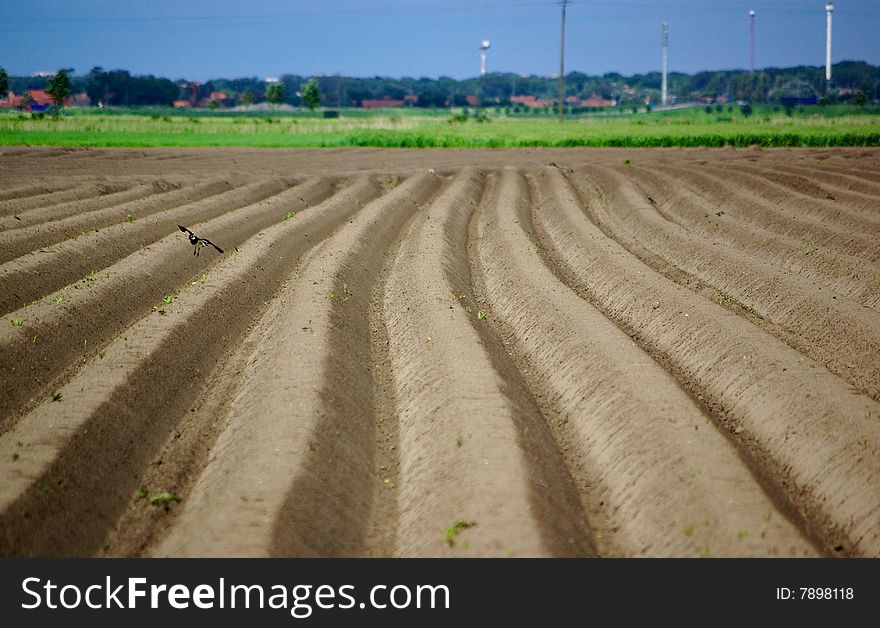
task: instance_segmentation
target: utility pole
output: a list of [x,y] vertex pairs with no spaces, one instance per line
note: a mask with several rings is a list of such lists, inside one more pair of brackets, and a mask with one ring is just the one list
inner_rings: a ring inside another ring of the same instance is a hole
[[668,50],[668,22],[664,21],[661,24],[662,39],[661,37],[662,51],[662,70],[661,93],[661,104],[666,105],[668,100],[667,91]]
[[559,120],[561,124],[564,120],[565,86],[564,61],[565,35],[565,30],[566,8],[569,0],[561,0],[560,3],[562,7],[561,22],[560,47],[560,65],[559,88]]
[[748,13],[750,20],[750,69],[751,73],[754,73],[755,67],[755,17],[756,13],[754,9],[750,9]]

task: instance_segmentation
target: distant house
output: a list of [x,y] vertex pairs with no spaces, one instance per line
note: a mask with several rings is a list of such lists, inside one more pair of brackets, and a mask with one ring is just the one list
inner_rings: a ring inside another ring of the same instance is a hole
[[476,96],[474,95],[468,95],[464,97],[466,101],[469,106],[476,107],[478,104],[478,100]]
[[[9,108],[14,108],[34,112],[42,112],[46,111],[54,104],[54,100],[50,94],[43,90],[35,90],[27,90],[23,95],[19,96],[10,91],[8,95],[8,99],[4,102],[0,103],[0,107]],[[73,97],[69,97],[64,100],[64,106],[72,106],[74,102]]]
[[365,99],[361,101],[361,106],[365,109],[401,107],[404,106],[405,100],[382,98],[384,99]]
[[[186,107],[192,107],[197,101],[197,94],[201,83],[189,81],[191,82],[185,82],[178,83],[179,92],[178,99],[173,102],[173,106],[177,108]],[[190,104],[182,104],[185,102]]]
[[[77,107],[90,107],[92,103],[91,99],[86,92],[81,92],[72,96],[71,101],[71,105]],[[65,100],[65,106],[67,103]]]
[[174,100],[172,104],[174,108],[188,108],[192,107],[192,103],[188,100]]
[[30,90],[25,93],[25,97],[29,95],[30,99],[24,98],[25,101],[30,100],[28,108],[32,112],[40,112],[48,110],[51,105],[54,104],[54,100],[48,93],[43,90]]
[[552,99],[538,99],[534,96],[528,95],[530,96],[515,96],[511,97],[511,102],[515,104],[521,105],[532,108],[545,108],[554,105],[555,101]]
[[229,95],[224,91],[211,91],[209,98],[209,107],[211,103],[216,103],[216,106],[221,107],[228,107],[231,103],[231,99]]
[[206,108],[210,107],[214,108],[219,107],[228,107],[231,103],[231,99],[224,91],[211,91],[209,97],[200,99],[195,102],[195,106],[202,108]]
[[591,95],[591,97],[580,102],[581,107],[593,108],[612,107],[617,106],[617,101],[613,99],[606,99],[596,95]]

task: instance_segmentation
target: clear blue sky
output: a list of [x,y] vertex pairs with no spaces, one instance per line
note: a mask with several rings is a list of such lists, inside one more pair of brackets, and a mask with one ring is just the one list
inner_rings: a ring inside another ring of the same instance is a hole
[[[479,41],[490,39],[489,70],[544,75],[558,73],[560,8],[557,0],[138,0],[0,0],[0,66],[15,76],[70,67],[83,74],[93,66],[202,81],[213,77],[272,76],[288,73],[304,75],[341,73],[349,76],[432,77],[446,75],[461,79],[479,74]],[[568,6],[566,68],[597,75],[612,71],[629,74],[660,69],[660,21],[670,23],[670,72],[748,68],[748,8],[756,9],[756,66],[824,65],[825,2],[814,0],[574,0]],[[880,65],[880,0],[842,0],[835,2],[833,60],[861,60]]]

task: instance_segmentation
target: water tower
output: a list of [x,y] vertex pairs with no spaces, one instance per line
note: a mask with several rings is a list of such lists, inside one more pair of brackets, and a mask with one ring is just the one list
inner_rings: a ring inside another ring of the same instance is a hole
[[487,72],[487,52],[490,47],[490,43],[489,40],[483,40],[480,46],[481,56],[481,60],[480,75],[485,76]]

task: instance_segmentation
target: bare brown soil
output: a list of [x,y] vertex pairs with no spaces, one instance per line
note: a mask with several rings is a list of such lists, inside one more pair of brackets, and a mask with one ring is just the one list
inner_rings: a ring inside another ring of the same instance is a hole
[[[878,150],[462,150],[0,149],[0,556],[880,556],[880,190]],[[219,244],[196,255],[177,223]]]

